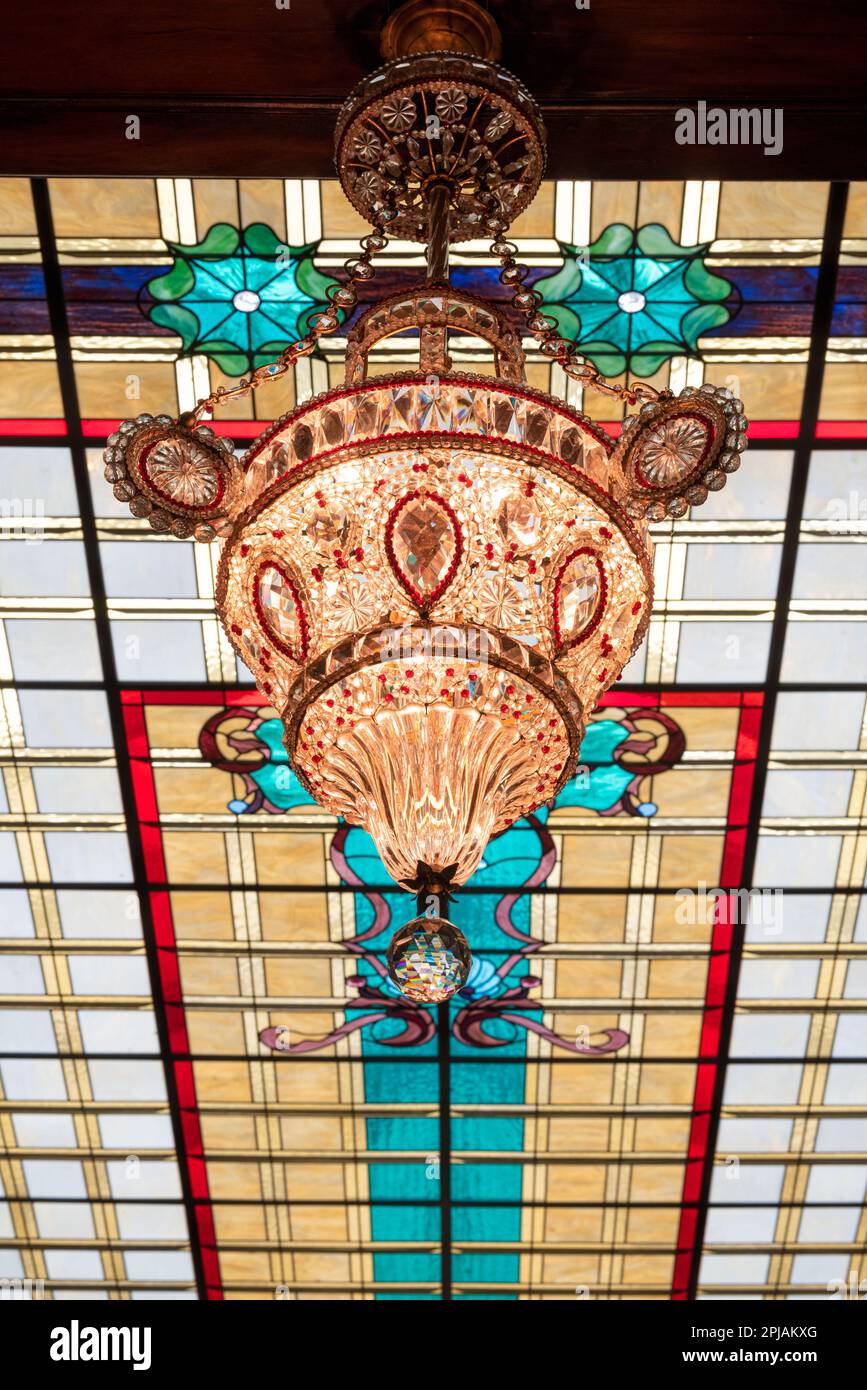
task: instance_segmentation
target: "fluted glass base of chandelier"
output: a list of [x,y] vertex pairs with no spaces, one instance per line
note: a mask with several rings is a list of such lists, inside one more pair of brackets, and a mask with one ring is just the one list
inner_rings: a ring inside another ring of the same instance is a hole
[[555,793],[570,762],[571,744],[580,735],[574,724],[569,729],[554,701],[527,680],[489,665],[444,658],[408,663],[390,662],[358,672],[339,690],[332,686],[304,710],[292,757],[317,799],[350,822],[364,825],[373,838],[388,873],[401,884],[413,884],[421,864],[455,884],[464,883],[476,869],[489,838]]

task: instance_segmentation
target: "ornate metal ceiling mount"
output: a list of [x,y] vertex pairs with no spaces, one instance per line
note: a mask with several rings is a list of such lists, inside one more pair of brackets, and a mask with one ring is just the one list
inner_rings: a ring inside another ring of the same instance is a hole
[[410,241],[439,242],[432,220],[448,204],[448,241],[457,242],[503,232],[535,196],[545,170],[546,135],[539,107],[519,80],[493,60],[500,54],[499,32],[488,13],[470,0],[431,6],[412,0],[389,19],[382,49],[392,60],[359,83],[339,113],[336,132],[336,169],[346,196],[367,221],[386,220],[392,233]]
[[421,53],[447,51],[466,54],[492,61],[500,59],[502,48],[500,31],[492,15],[473,0],[412,0],[389,16],[381,33],[380,51],[384,59],[389,61]]

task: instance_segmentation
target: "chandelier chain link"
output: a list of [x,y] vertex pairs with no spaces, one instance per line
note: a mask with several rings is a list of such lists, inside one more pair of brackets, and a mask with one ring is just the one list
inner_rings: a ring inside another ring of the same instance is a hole
[[525,284],[530,272],[529,267],[517,260],[518,247],[513,243],[499,236],[492,244],[490,250],[500,261],[500,282],[507,287],[514,287],[511,304],[523,318],[530,334],[537,340],[544,355],[557,361],[566,375],[585,386],[634,406],[639,400],[654,401],[668,398],[673,394],[669,391],[659,391],[645,383],[634,382],[628,386],[616,386],[609,383],[580,353],[576,343],[559,335],[557,320],[551,315],[540,312],[544,296]]
[[275,381],[285,375],[298,360],[314,351],[320,338],[333,334],[342,322],[341,313],[350,314],[358,301],[357,285],[371,281],[376,273],[371,258],[388,245],[384,216],[360,242],[361,254],[351,256],[344,262],[345,282],[331,284],[326,292],[330,307],[312,320],[306,334],[283,349],[276,361],[259,367],[234,388],[218,387],[208,397],[199,399],[194,410],[181,415],[178,422],[191,428],[199,424],[205,414],[212,414],[214,407],[236,398],[250,394],[264,384]]

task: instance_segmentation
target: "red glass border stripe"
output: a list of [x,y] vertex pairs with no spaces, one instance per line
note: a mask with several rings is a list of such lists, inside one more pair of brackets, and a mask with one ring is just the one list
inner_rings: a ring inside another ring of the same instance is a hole
[[[189,1046],[169,888],[150,887],[148,893],[156,945],[161,991],[172,1066],[180,1110],[188,1182],[195,1204],[195,1214],[208,1300],[224,1299],[193,1066],[187,1058]],[[122,691],[125,731],[148,884],[168,884],[144,706],[152,702],[143,691]],[[200,692],[174,693],[174,703],[200,703],[200,699],[188,699]],[[204,702],[214,703],[214,695]]]
[[[49,436],[63,438],[68,433],[65,420],[56,418],[34,419],[0,418],[0,439],[6,436]],[[819,420],[816,429],[815,440],[849,439],[853,440],[867,439],[867,420]],[[209,420],[216,434],[238,440],[254,440],[275,423],[269,420]],[[758,420],[750,422],[749,434],[752,439],[779,440],[794,440],[799,436],[800,424],[797,420]],[[117,429],[120,419],[87,419],[82,422],[82,432],[86,440],[101,441]],[[620,421],[598,421],[598,426],[609,436],[616,439],[621,433]]]
[[[708,1145],[718,1069],[723,1060],[720,1050],[723,1013],[732,970],[732,947],[736,915],[732,898],[717,898],[712,931],[699,1050],[700,1061],[697,1067],[683,1188],[671,1297],[675,1301],[686,1301],[695,1251],[699,1202],[707,1169],[714,1156]],[[763,691],[736,693],[729,703],[741,705],[719,883],[721,889],[737,889],[742,878],[748,821],[763,703]],[[686,692],[676,692],[678,705],[686,703]]]

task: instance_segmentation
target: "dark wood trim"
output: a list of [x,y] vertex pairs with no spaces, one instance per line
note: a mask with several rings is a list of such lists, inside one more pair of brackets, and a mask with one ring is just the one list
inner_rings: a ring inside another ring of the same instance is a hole
[[[111,99],[50,97],[0,100],[0,176],[277,177],[334,178],[332,130],[340,101],[260,102]],[[675,142],[676,113],[683,103],[613,105],[588,102],[548,104],[541,102],[549,139],[548,178],[655,179],[810,180],[867,178],[867,103],[830,107],[784,105],[784,143],[780,155],[767,157],[759,146],[680,145]],[[141,119],[140,140],[126,139],[126,118],[133,113]]]

